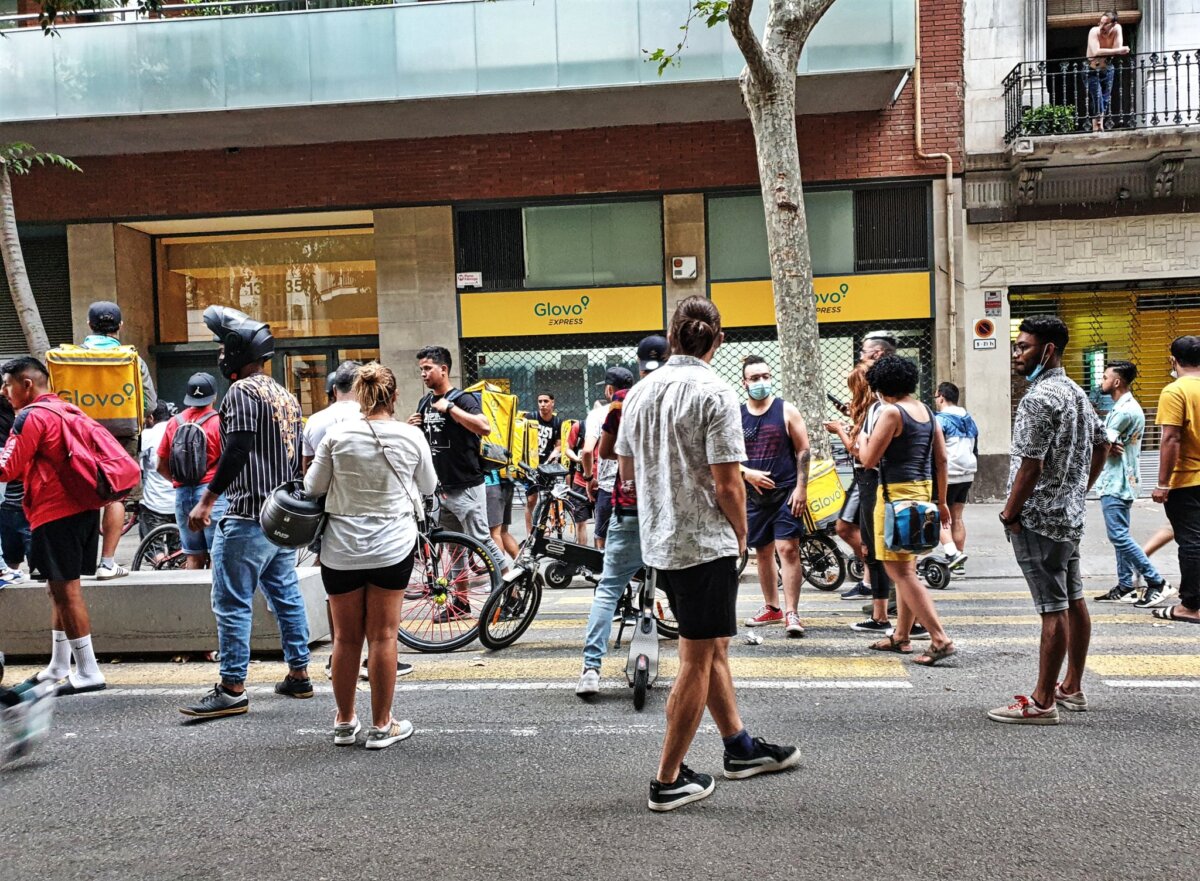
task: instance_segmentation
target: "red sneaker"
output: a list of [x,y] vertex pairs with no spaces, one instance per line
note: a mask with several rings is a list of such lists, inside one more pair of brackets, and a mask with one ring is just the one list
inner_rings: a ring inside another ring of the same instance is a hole
[[784,620],[784,614],[781,609],[764,605],[754,616],[748,617],[745,622],[746,627],[752,627],[779,623]]

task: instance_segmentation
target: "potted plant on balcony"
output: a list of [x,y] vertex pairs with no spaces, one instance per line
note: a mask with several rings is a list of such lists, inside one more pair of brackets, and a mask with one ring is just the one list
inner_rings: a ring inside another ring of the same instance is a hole
[[1075,131],[1078,126],[1075,107],[1071,105],[1060,105],[1048,104],[1033,108],[1026,108],[1023,113],[1021,125],[1023,133],[1028,136],[1044,136],[1069,133]]

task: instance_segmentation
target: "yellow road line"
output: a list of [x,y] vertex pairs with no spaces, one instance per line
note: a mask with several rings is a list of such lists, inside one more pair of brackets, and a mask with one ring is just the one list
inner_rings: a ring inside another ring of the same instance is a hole
[[1200,655],[1097,655],[1088,657],[1088,670],[1101,676],[1138,678],[1153,677],[1200,677]]

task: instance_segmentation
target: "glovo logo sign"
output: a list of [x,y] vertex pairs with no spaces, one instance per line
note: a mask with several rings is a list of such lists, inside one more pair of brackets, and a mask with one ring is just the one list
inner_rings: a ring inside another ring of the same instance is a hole
[[577,325],[584,325],[583,317],[589,306],[591,299],[588,295],[581,295],[577,303],[558,304],[547,301],[535,303],[533,311],[536,317],[549,319],[548,326]]
[[[911,272],[817,277],[813,279],[815,304],[818,320],[822,322],[882,321],[931,317],[930,278],[929,272]],[[711,296],[721,312],[725,327],[770,326],[776,322],[772,285],[770,279],[735,282],[716,282],[711,285]]]
[[818,289],[819,280],[814,278],[814,294],[818,315],[827,314],[836,314],[842,311],[843,303],[847,304],[851,294],[849,283],[842,282],[835,290],[823,292]]
[[463,292],[458,295],[462,337],[544,336],[567,333],[602,333],[653,330],[663,327],[663,289],[659,284],[623,287],[480,293]]
[[88,411],[98,408],[121,408],[134,400],[138,389],[131,383],[126,383],[121,389],[107,393],[102,392],[82,391],[78,389],[63,389],[56,392],[61,399],[82,409]]
[[844,502],[844,493],[840,488],[831,491],[814,498],[810,496],[808,500],[808,508],[814,519],[819,520],[824,519],[825,513],[830,509],[836,507],[839,511]]

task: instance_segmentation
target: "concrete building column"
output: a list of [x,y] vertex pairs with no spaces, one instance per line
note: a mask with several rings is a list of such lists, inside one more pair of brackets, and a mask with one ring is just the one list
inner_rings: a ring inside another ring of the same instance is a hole
[[[962,180],[956,177],[953,188],[954,216],[948,220],[946,214],[946,185],[944,179],[934,180],[932,184],[934,316],[935,320],[934,351],[936,370],[935,382],[950,381],[961,387],[964,383],[965,340],[969,329],[965,324],[963,292],[963,237]],[[952,284],[949,275],[949,256],[946,245],[946,231],[948,221],[954,238],[954,279]],[[951,326],[951,300],[952,296],[956,314],[954,327]],[[952,336],[956,344],[953,353],[951,345]]]
[[[663,196],[663,217],[665,284],[665,320],[667,325],[679,302],[693,295],[707,295],[705,202],[703,194],[679,194]],[[675,281],[672,276],[670,259],[676,256],[694,256],[697,260],[697,278]]]
[[86,322],[89,304],[98,300],[110,300],[121,308],[124,325],[121,334],[122,343],[136,346],[153,373],[155,365],[149,347],[157,342],[152,243],[150,236],[121,224],[86,224],[68,226],[67,232],[71,293],[73,339],[78,343],[91,332]]
[[455,355],[451,378],[459,385],[463,374],[459,346],[459,332],[454,253],[453,213],[449,206],[375,210],[374,221],[380,351],[381,361],[396,373],[400,396],[398,412],[407,414],[425,392],[414,362],[416,353],[424,345],[443,345]]

